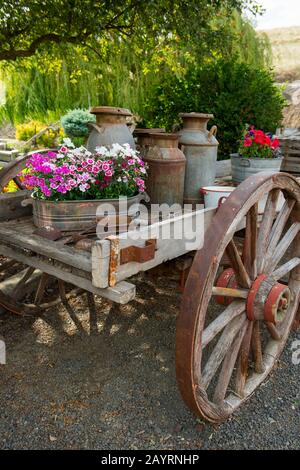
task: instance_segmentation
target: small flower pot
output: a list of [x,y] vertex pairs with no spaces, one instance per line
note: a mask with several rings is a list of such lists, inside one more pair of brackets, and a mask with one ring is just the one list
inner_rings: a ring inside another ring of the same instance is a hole
[[260,172],[265,171],[271,172],[275,173],[280,171],[283,160],[283,158],[246,158],[238,154],[231,154],[232,180],[234,184],[238,184],[245,180],[247,177]]

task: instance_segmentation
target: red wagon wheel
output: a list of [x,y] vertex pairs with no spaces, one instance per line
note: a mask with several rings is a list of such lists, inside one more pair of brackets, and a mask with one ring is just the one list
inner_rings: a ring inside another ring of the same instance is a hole
[[[199,415],[211,422],[218,423],[229,417],[255,390],[269,374],[285,344],[299,303],[300,283],[300,186],[296,179],[285,173],[261,173],[252,176],[242,183],[220,207],[206,233],[203,248],[196,253],[185,287],[181,311],[177,322],[176,356],[177,379],[182,396],[190,408]],[[243,245],[240,250],[236,238],[243,236]],[[229,259],[230,266],[224,268],[224,258]]]

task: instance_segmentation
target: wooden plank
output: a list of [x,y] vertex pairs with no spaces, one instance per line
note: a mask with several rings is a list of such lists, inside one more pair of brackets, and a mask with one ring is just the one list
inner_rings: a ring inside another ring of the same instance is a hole
[[[192,250],[198,249],[202,245],[203,241],[204,233],[209,225],[216,211],[215,207],[192,212],[141,228],[135,232],[136,239],[130,238],[127,233],[120,234],[115,238],[119,239],[119,250],[132,245],[141,247],[145,246],[145,240],[155,238],[157,241],[157,248],[153,259],[144,263],[132,262],[126,264],[120,265],[118,256],[118,265],[115,274],[116,282],[119,282],[139,272],[148,270],[168,260],[176,258]],[[105,287],[109,285],[109,269],[110,247],[110,241],[106,239],[97,241],[92,249],[92,269],[93,285],[100,287]],[[191,247],[192,238],[197,218],[202,221],[202,226],[198,234],[197,246]]]
[[[41,254],[49,258],[55,259],[64,263],[82,270],[88,271],[90,272],[92,267],[91,262],[91,257],[90,253],[77,250],[68,246],[65,246],[57,242],[52,241],[33,234],[24,233],[20,228],[17,231],[10,222],[5,222],[0,225],[0,242],[11,244],[30,250],[35,253]],[[36,228],[32,225],[33,230]]]
[[7,256],[25,264],[36,268],[50,275],[88,291],[107,299],[121,304],[125,304],[134,299],[136,291],[135,285],[124,281],[117,284],[113,287],[110,287],[103,289],[95,287],[90,280],[79,276],[71,272],[67,272],[59,268],[53,264],[51,264],[51,260],[48,262],[44,261],[39,258],[28,255],[28,256],[2,243],[0,246],[0,254]]

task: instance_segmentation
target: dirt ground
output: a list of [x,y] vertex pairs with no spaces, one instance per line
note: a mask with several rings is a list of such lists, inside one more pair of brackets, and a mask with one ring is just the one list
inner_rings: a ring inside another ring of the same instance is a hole
[[[175,281],[165,276],[154,280],[147,275],[135,278],[138,295],[135,301],[125,306],[116,306],[97,298],[97,317],[90,320],[85,296],[73,299],[72,304],[77,314],[71,318],[62,305],[37,318],[15,316],[5,313],[0,315],[0,333],[5,340],[7,348],[7,365],[0,367],[1,380],[0,393],[1,412],[0,427],[0,448],[5,449],[234,449],[289,449],[300,448],[300,366],[292,365],[290,342],[273,374],[232,419],[218,427],[203,423],[188,410],[182,401],[176,385],[174,357],[175,337],[175,322],[181,298]],[[300,337],[300,333],[294,333],[291,340]]]

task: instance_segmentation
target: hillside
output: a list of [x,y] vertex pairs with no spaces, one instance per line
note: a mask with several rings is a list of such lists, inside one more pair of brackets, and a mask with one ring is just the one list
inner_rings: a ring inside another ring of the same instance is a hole
[[272,30],[259,31],[259,33],[266,33],[270,40],[272,48],[274,66],[278,77],[278,81],[284,81],[286,80],[291,81],[296,79],[300,79],[300,26],[296,26],[294,27],[270,29]]

